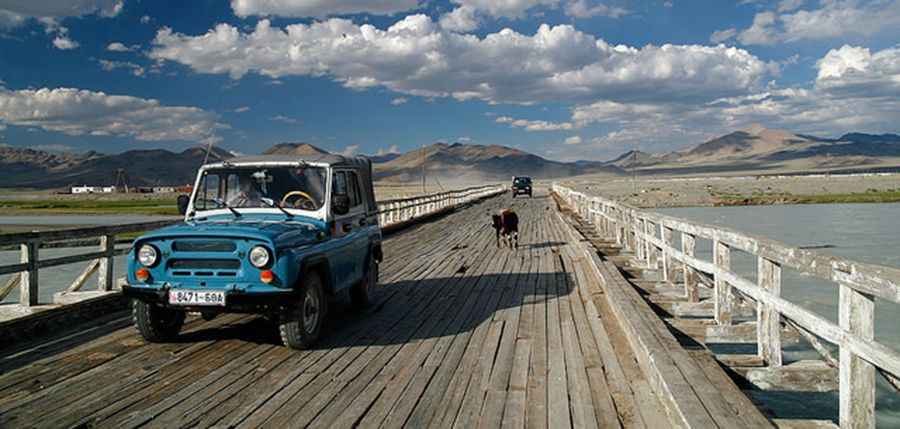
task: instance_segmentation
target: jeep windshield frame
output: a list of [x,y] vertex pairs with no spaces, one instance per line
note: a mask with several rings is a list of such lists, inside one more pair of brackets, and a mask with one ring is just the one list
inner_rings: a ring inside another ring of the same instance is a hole
[[[243,214],[289,214],[324,219],[327,212],[327,198],[330,179],[330,169],[328,164],[302,162],[254,163],[232,164],[226,163],[203,166],[198,173],[188,209],[185,218],[187,220],[224,214],[232,215],[234,209]],[[226,203],[228,208],[214,202],[217,199]],[[277,207],[268,204],[266,199],[272,200]]]

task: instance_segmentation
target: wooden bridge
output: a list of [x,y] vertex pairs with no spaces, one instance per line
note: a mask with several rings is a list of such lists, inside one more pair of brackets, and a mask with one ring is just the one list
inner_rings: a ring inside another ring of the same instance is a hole
[[[497,189],[480,188],[463,197],[446,195],[416,202],[401,199],[384,208],[382,223],[408,226],[390,235],[384,243],[385,259],[373,307],[360,314],[339,303],[332,307],[323,341],[313,350],[298,352],[281,347],[275,329],[265,319],[239,315],[221,316],[213,320],[192,319],[174,344],[147,344],[132,330],[129,312],[116,299],[115,287],[103,276],[99,286],[110,309],[82,323],[31,331],[30,338],[10,337],[0,353],[0,427],[401,427],[729,427],[828,427],[829,420],[780,419],[751,400],[732,366],[756,369],[780,366],[781,321],[798,323],[806,335],[840,343],[840,392],[858,403],[840,414],[842,427],[872,427],[875,421],[866,394],[874,395],[874,367],[890,377],[900,363],[897,353],[875,342],[866,331],[866,307],[859,303],[846,324],[810,326],[803,311],[788,306],[773,292],[758,292],[728,272],[721,252],[712,266],[672,249],[665,228],[661,238],[650,238],[649,229],[636,230],[637,214],[558,187],[556,199],[541,191],[532,199],[495,196]],[[714,327],[735,326],[717,331],[722,336],[739,336],[741,306],[730,299],[714,307],[720,323],[674,315],[674,306],[721,295],[727,283],[761,301],[761,357],[745,357],[742,362],[722,362],[703,343]],[[510,205],[520,214],[520,248],[497,249],[487,213]],[[36,273],[40,267],[38,234],[21,243],[24,263],[0,268],[3,273],[20,272],[18,284],[26,294],[37,290]],[[854,264],[844,281],[851,285],[869,285],[865,297],[897,290],[893,271],[873,272]],[[117,250],[113,233],[105,229],[78,236],[103,235],[102,249],[79,262],[111,257]],[[91,300],[24,314],[29,323],[44,326],[53,314]],[[777,291],[779,270],[768,267],[762,282]],[[0,323],[0,330],[25,329],[21,317]],[[705,288],[704,270],[713,273],[713,289]],[[409,227],[414,220],[436,214],[441,215]],[[10,244],[23,238],[6,238],[0,244]],[[18,307],[38,304],[24,299]],[[691,229],[686,232],[702,236],[704,231]]]

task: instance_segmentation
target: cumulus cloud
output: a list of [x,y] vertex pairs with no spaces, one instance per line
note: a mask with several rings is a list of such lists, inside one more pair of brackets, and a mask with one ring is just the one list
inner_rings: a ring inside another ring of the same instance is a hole
[[577,145],[582,143],[582,138],[579,136],[573,136],[566,138],[564,142],[567,145]]
[[359,149],[359,145],[348,145],[341,153],[341,155],[346,156],[355,156]]
[[724,30],[714,31],[710,38],[710,42],[715,43],[721,43],[728,40],[732,38],[737,34],[737,30],[734,28],[729,28]]
[[80,45],[79,43],[69,38],[70,37],[60,35],[54,38],[52,42],[53,46],[57,49],[62,50],[69,50],[78,48]]
[[379,148],[376,153],[376,156],[383,156],[389,154],[399,154],[400,152],[398,145],[394,144],[395,145],[390,145],[387,149],[383,148]]
[[889,97],[900,97],[900,48],[891,48],[873,53],[867,48],[844,45],[838,49],[832,49],[821,59],[817,63],[818,72],[815,85],[817,90],[824,91],[835,95],[868,97],[872,96]]
[[110,95],[100,92],[70,88],[49,88],[14,90],[0,87],[0,123],[59,132],[72,136],[86,135],[127,137],[142,141],[162,141],[175,140],[198,141],[217,141],[216,130],[227,126],[217,122],[216,115],[196,107],[162,106],[158,100],[119,95]]
[[560,0],[450,0],[454,3],[486,14],[496,18],[500,17],[511,18],[522,18],[526,16],[526,12],[533,8],[541,6],[552,8],[558,7]]
[[541,120],[535,120],[517,119],[506,116],[502,116],[495,119],[495,123],[507,124],[511,127],[523,128],[527,131],[553,131],[570,130],[576,127],[571,122],[552,122]]
[[588,18],[596,16],[603,16],[613,18],[618,18],[627,15],[629,11],[620,7],[611,6],[601,3],[592,4],[587,0],[570,0],[565,6],[564,10],[567,15],[577,18]]
[[247,106],[243,106],[233,109],[233,112],[236,113],[243,113],[251,110],[251,108]]
[[109,44],[108,44],[106,48],[107,51],[118,52],[128,52],[133,50],[135,48],[127,46],[120,42],[113,42]]
[[234,12],[238,17],[258,16],[307,17],[327,17],[325,16],[365,13],[376,15],[389,15],[414,9],[418,7],[418,0],[283,0],[232,0],[231,5]]
[[506,29],[480,37],[446,31],[425,15],[413,15],[397,22],[385,30],[336,18],[310,24],[293,24],[281,30],[262,19],[249,34],[229,24],[220,24],[205,34],[194,36],[176,33],[166,27],[157,32],[150,55],[153,59],[179,62],[200,73],[227,74],[236,80],[250,72],[276,78],[288,75],[328,76],[351,88],[361,89],[381,86],[406,95],[429,97],[453,97],[460,100],[476,99],[492,102],[525,104],[551,100],[628,99],[684,99],[707,100],[745,93],[770,72],[768,65],[745,50],[720,46],[677,45],[647,46],[639,48],[610,44],[567,25],[541,25],[532,36]]
[[114,61],[99,59],[98,62],[101,66],[104,71],[113,71],[117,69],[124,69],[130,71],[128,72],[137,77],[145,76],[145,69],[141,66],[132,62],[122,61]]
[[769,45],[781,42],[793,42],[803,40],[820,40],[841,38],[854,35],[868,37],[889,29],[895,29],[900,23],[900,2],[894,1],[829,0],[821,1],[818,8],[803,10],[795,10],[803,5],[802,1],[783,0],[779,5],[777,11],[768,11],[759,13],[755,16],[752,26],[739,33],[738,39],[741,43],[749,45]]
[[391,100],[390,103],[391,104],[395,106],[404,104],[408,102],[408,98],[404,97],[398,97]]
[[[69,0],[65,1],[45,0],[8,0],[0,3],[0,30],[11,30],[23,24],[29,19],[38,19],[47,29],[47,33],[56,32],[54,27],[58,27],[58,20],[69,17],[76,17],[94,14],[105,17],[112,17],[117,15],[121,12],[123,5],[122,0]],[[66,37],[64,32],[52,42],[56,45],[68,46],[67,39],[69,43],[74,43]]]
[[461,6],[441,16],[439,23],[442,28],[448,31],[461,32],[469,32],[478,28],[479,22],[475,14],[475,9],[468,6]]

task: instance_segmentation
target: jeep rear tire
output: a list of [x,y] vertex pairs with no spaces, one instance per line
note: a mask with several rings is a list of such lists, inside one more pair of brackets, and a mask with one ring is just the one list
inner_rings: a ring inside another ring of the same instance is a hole
[[170,341],[177,336],[185,321],[185,312],[166,308],[150,303],[145,302],[138,300],[133,300],[133,321],[137,330],[147,342],[165,342]]
[[326,312],[327,301],[324,293],[321,279],[317,272],[309,272],[304,276],[302,285],[299,291],[300,300],[281,316],[279,327],[280,336],[284,345],[290,348],[298,350],[305,350],[314,345],[320,335]]
[[368,268],[363,280],[351,288],[350,293],[351,303],[355,309],[363,309],[369,306],[371,302],[371,295],[378,282],[379,272],[379,264],[372,256],[369,261]]

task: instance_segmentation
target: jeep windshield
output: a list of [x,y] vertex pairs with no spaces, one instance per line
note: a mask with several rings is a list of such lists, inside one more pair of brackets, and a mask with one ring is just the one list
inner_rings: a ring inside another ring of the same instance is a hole
[[519,177],[521,178],[515,178],[514,181],[514,185],[519,186],[527,186],[531,185],[531,179],[529,178],[523,178]]
[[205,170],[194,195],[193,207],[195,211],[226,209],[238,211],[243,208],[257,208],[278,209],[274,207],[310,211],[317,211],[324,205],[326,186],[326,169],[321,167],[307,166],[275,167],[268,166],[264,167],[224,167]]

